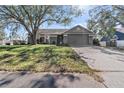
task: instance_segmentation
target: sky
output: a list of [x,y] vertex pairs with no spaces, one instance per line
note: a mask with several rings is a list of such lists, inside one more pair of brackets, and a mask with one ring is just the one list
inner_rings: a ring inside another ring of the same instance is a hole
[[[88,10],[92,8],[94,6],[80,6],[79,4],[78,8],[81,9],[83,9],[83,15],[78,17],[74,18],[71,24],[67,26],[65,26],[58,24],[53,24],[48,26],[46,25],[42,25],[42,29],[45,29],[43,28],[48,29],[69,29],[77,25],[82,25],[82,26],[87,28],[87,22],[89,15],[88,14]],[[5,29],[5,30],[7,37],[10,35],[10,31],[7,29]],[[24,34],[23,29],[19,29],[21,30],[17,32],[21,35],[23,35]]]
[[83,13],[84,11],[83,15],[78,17],[74,18],[71,24],[67,26],[65,26],[58,24],[54,24],[49,26],[43,25],[43,28],[50,29],[55,28],[59,28],[63,29],[67,28],[68,29],[74,27],[76,25],[81,25],[85,27],[87,26],[87,22],[89,15],[88,14],[88,10],[92,8],[94,6],[80,6],[77,8],[82,9],[83,9]]

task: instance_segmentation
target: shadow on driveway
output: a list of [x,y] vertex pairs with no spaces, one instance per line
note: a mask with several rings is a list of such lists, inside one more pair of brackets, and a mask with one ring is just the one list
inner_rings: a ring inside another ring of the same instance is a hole
[[[111,55],[119,55],[124,56],[124,54],[120,54],[122,53],[121,52],[116,50],[116,51],[113,49],[109,49],[109,50],[108,52],[107,48],[98,47],[96,46],[91,47],[94,49],[98,49],[99,50],[103,53],[105,53]],[[116,53],[119,52],[120,52],[120,53]]]
[[[38,88],[56,88],[61,86],[63,87],[67,87],[62,84],[63,85],[57,85],[57,80],[64,79],[66,78],[69,82],[72,82],[76,80],[80,80],[79,77],[75,76],[71,74],[61,74],[63,73],[59,74],[46,74],[40,75],[40,77],[36,75],[38,74],[33,74],[25,72],[21,72],[17,73],[10,73],[6,75],[2,78],[0,80],[0,87],[12,87],[16,86],[17,87],[19,83],[19,87],[23,87],[21,88],[25,87]],[[17,82],[19,78],[20,79],[22,80],[19,80],[19,82]],[[24,83],[21,82],[21,81],[25,82],[25,86]],[[17,80],[16,81],[16,82],[13,81]],[[4,74],[7,72],[3,73]],[[32,76],[33,78],[30,77]]]
[[[9,73],[2,78],[0,78],[0,87],[5,87],[9,84],[10,84],[16,79],[25,75],[26,74],[28,73],[24,71],[23,72],[12,74],[14,73]],[[5,72],[1,74],[3,74],[3,75],[7,73]]]
[[[39,80],[34,80],[31,83],[33,83],[31,84],[32,85],[32,88],[57,88],[57,87],[60,87],[58,85],[56,85],[56,82],[58,79],[67,78],[70,82],[73,82],[74,80],[79,80],[79,77],[77,77],[71,74],[58,74],[58,75],[51,75],[51,74],[47,74],[40,78]],[[63,87],[65,87],[64,85]],[[32,84],[33,84],[33,85]]]

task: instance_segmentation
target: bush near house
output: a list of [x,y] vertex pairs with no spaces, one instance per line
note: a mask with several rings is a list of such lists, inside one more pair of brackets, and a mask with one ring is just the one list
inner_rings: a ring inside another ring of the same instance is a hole
[[94,39],[93,40],[93,45],[99,46],[100,44],[99,40],[96,38]]
[[44,72],[85,72],[87,73],[92,72],[92,71],[84,61],[80,59],[74,51],[69,47],[58,46],[52,45],[15,45],[17,46],[13,45],[15,46],[0,46],[0,70],[11,71],[27,71]]

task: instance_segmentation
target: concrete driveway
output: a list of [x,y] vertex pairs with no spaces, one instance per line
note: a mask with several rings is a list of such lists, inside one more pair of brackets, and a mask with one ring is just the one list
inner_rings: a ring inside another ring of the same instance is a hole
[[93,46],[88,46],[90,47],[77,47],[73,48],[79,55],[82,59],[86,61],[91,68],[94,69],[101,71],[96,73],[101,76],[104,80],[104,82],[103,82],[106,86],[107,87],[119,87],[117,88],[123,87],[124,89],[124,52],[122,51],[120,51],[112,49],[105,48]]

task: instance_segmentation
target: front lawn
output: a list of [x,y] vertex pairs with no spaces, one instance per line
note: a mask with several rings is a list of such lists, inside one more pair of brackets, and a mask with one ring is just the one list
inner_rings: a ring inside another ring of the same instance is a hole
[[84,61],[79,58],[76,54],[70,47],[66,47],[50,45],[16,45],[17,46],[13,45],[15,46],[0,46],[0,70],[11,71],[27,71],[44,72],[85,72],[87,73],[92,72],[92,71]]

